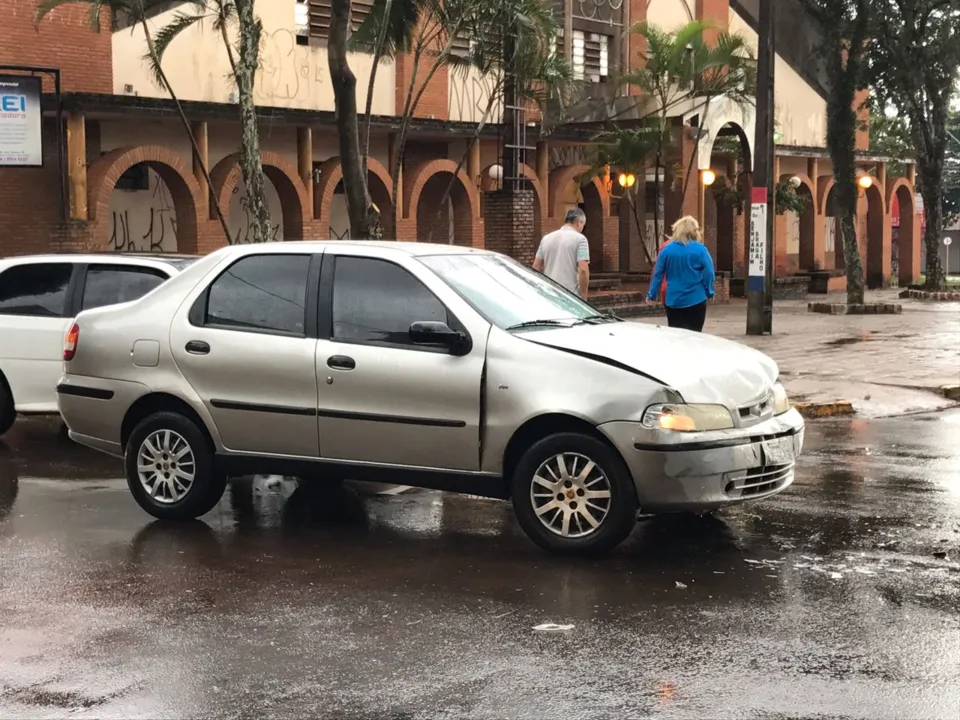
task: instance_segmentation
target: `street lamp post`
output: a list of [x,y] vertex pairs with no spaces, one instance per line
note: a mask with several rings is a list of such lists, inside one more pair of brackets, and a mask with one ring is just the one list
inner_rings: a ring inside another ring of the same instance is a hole
[[774,122],[774,82],[775,34],[773,0],[759,0],[758,66],[756,108],[756,131],[754,153],[754,179],[750,219],[750,233],[747,287],[748,309],[746,330],[748,335],[770,334],[772,330],[772,315],[774,224]]

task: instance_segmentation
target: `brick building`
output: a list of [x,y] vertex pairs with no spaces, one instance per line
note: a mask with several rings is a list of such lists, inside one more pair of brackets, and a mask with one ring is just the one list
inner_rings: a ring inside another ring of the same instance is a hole
[[[36,0],[9,0],[0,5],[0,24],[21,40],[0,46],[0,65],[59,67],[62,79],[63,130],[58,144],[57,106],[51,83],[44,81],[44,168],[0,168],[0,256],[70,249],[208,252],[227,242],[213,211],[212,196],[226,213],[233,243],[249,239],[245,194],[237,163],[239,131],[226,51],[210,28],[194,28],[176,40],[163,66],[184,106],[216,190],[209,194],[173,104],[153,81],[144,61],[144,33],[103,16],[101,33],[91,31],[85,6],[64,6],[33,27]],[[616,279],[649,271],[639,231],[610,176],[580,182],[593,129],[589,122],[566,125],[541,138],[534,116],[527,117],[531,137],[540,138],[521,168],[525,188],[513,194],[498,192],[493,167],[499,163],[503,128],[490,123],[471,153],[465,150],[486,103],[489,82],[475,73],[453,77],[443,68],[434,75],[412,127],[396,198],[390,178],[401,107],[412,69],[409,57],[382,63],[377,74],[369,176],[371,192],[392,238],[490,247],[529,261],[541,234],[559,225],[566,209],[576,203],[586,210],[594,273]],[[257,6],[264,28],[263,60],[256,87],[270,214],[277,240],[344,238],[348,230],[325,45],[330,0],[259,0]],[[776,107],[778,134],[776,177],[793,180],[810,200],[804,213],[777,216],[775,264],[778,277],[818,271],[833,290],[842,287],[842,255],[832,214],[832,169],[825,149],[826,104],[815,74],[803,65],[804,54],[791,45],[777,58]],[[696,18],[706,18],[756,39],[751,3],[732,0],[566,0],[563,49],[593,95],[609,93],[617,66],[643,57],[645,49],[637,37],[623,35],[622,29],[643,19],[669,29]],[[870,285],[889,283],[896,260],[901,284],[919,275],[919,220],[915,209],[913,177],[887,177],[885,160],[863,153],[859,162],[875,181],[861,196],[858,225]],[[692,158],[697,171],[711,170],[749,197],[750,148],[754,131],[753,110],[718,102],[706,115],[696,106],[678,110],[675,120],[684,163]],[[685,194],[675,187],[667,170],[666,221],[685,213],[700,215],[719,269],[735,279],[745,274],[746,212],[693,181]],[[352,54],[350,62],[365,95],[372,59]],[[158,27],[170,21],[182,3],[174,2],[152,20]],[[740,149],[730,152],[726,138],[740,138]],[[892,232],[894,205],[897,209],[898,232]],[[865,132],[859,139],[861,150],[869,149]],[[369,3],[355,2],[361,18]],[[452,182],[448,203],[439,204]]]

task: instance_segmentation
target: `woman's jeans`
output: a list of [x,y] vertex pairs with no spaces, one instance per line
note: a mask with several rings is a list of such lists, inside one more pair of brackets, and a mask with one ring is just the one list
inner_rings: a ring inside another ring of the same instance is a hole
[[707,306],[707,302],[705,301],[696,305],[684,308],[677,308],[665,307],[669,326],[675,328],[685,329],[697,332],[701,332],[703,328],[705,321]]

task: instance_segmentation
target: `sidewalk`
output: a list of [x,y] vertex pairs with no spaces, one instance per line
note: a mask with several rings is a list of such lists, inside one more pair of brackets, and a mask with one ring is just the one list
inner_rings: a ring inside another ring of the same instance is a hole
[[[704,331],[750,345],[769,355],[779,364],[783,381],[794,402],[824,403],[839,400],[849,401],[859,416],[874,417],[945,408],[956,404],[939,395],[940,386],[960,383],[960,304],[897,299],[897,290],[868,292],[867,302],[901,302],[903,315],[832,316],[808,313],[805,301],[777,301],[774,306],[773,335],[757,337],[745,335],[746,301],[734,300],[728,305],[710,306]],[[665,318],[640,318],[638,322],[665,323]]]

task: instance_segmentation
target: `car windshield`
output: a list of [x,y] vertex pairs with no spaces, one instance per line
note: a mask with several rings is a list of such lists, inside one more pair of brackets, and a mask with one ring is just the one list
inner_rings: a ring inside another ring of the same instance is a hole
[[514,330],[554,326],[567,326],[615,319],[602,313],[578,297],[539,273],[503,256],[483,254],[453,254],[420,257],[421,261],[445,281],[490,322],[504,329]]

